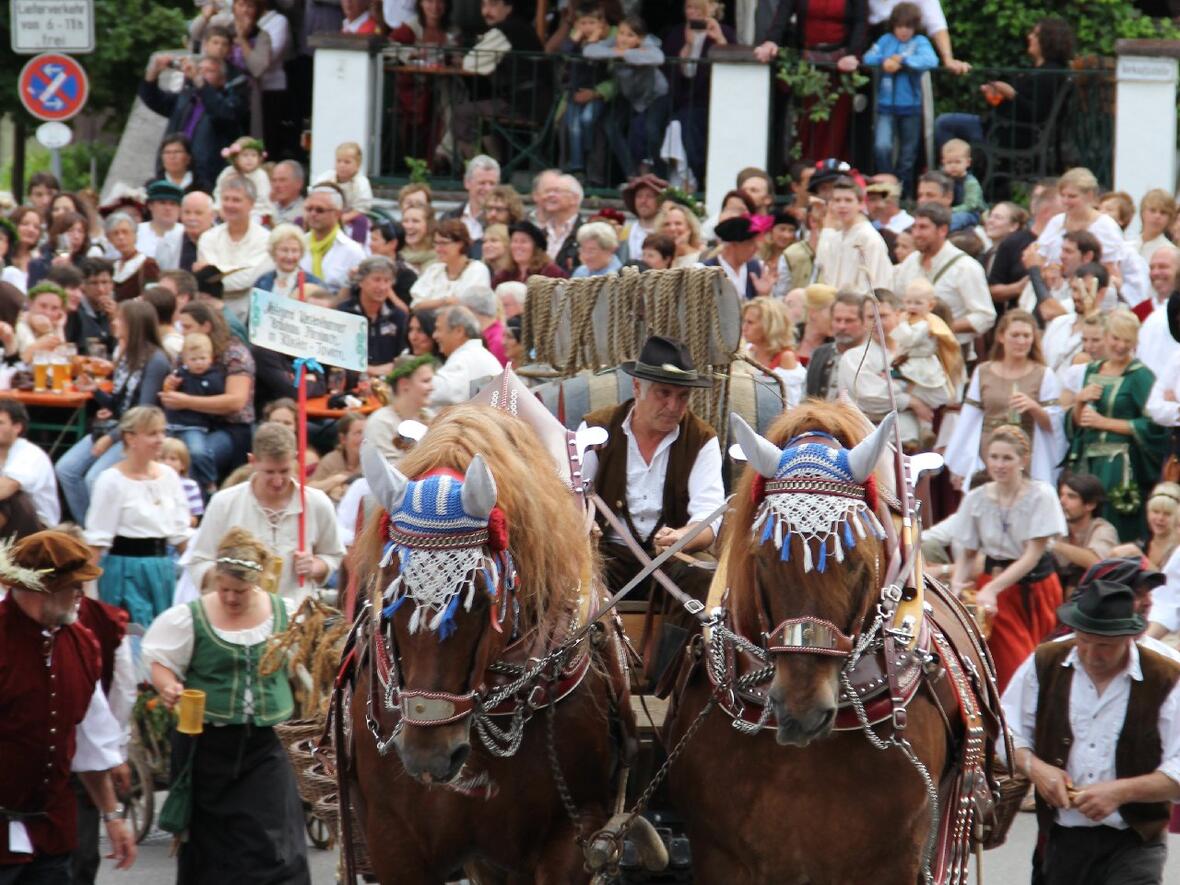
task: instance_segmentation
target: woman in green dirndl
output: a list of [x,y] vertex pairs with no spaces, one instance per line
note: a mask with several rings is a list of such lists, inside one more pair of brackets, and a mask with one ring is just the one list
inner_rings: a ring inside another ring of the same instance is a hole
[[1107,359],[1087,364],[1082,387],[1066,420],[1066,433],[1071,443],[1065,466],[1072,472],[1092,474],[1101,480],[1107,492],[1107,499],[1101,515],[1115,526],[1122,541],[1131,541],[1145,534],[1145,497],[1159,478],[1162,461],[1167,449],[1167,431],[1146,416],[1145,407],[1155,379],[1154,373],[1134,357],[1138,339],[1139,321],[1129,310],[1119,309],[1108,316],[1106,337]]

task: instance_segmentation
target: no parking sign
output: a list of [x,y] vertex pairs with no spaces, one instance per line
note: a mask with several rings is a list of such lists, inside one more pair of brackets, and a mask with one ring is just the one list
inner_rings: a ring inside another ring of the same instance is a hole
[[45,121],[64,121],[76,115],[83,107],[88,96],[88,81],[85,71],[79,63],[70,57],[59,53],[43,53],[30,60],[22,70],[18,83],[19,96],[23,105],[33,116]]

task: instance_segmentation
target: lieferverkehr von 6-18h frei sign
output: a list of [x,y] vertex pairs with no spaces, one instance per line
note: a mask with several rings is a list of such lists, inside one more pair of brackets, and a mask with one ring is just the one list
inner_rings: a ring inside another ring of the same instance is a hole
[[82,54],[93,52],[95,47],[94,0],[10,0],[11,49],[18,54],[36,54],[48,51],[55,51]]

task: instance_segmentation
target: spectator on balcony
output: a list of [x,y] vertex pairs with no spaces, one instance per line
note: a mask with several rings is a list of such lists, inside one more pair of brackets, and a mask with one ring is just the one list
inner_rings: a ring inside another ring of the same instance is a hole
[[[912,188],[915,168],[921,138],[922,120],[921,75],[938,66],[938,59],[928,38],[919,32],[922,18],[921,9],[911,1],[895,5],[888,18],[888,32],[876,41],[864,56],[863,64],[868,67],[881,67],[881,72],[876,93],[877,117],[875,136],[875,155],[877,171],[895,174],[906,193]],[[896,141],[897,160],[893,162]]]
[[571,274],[571,278],[579,278],[604,275],[617,272],[621,267],[621,263],[616,254],[619,244],[618,238],[613,228],[608,222],[592,221],[581,226],[576,234],[579,252],[579,264]]
[[566,278],[569,274],[551,260],[546,249],[547,239],[545,232],[529,221],[522,221],[509,226],[509,244],[505,268],[496,273],[492,281],[493,288],[510,281],[526,282],[529,277],[535,275],[557,278]]
[[661,45],[666,58],[672,61],[669,74],[670,119],[680,123],[681,133],[689,167],[698,181],[704,181],[708,137],[707,129],[711,66],[698,61],[707,58],[713,46],[737,43],[736,34],[732,28],[719,22],[718,5],[712,0],[684,0],[684,23],[665,30]]
[[275,225],[284,223],[301,224],[303,212],[303,191],[305,176],[302,165],[294,160],[281,160],[273,165],[270,174],[271,223]]
[[902,187],[896,176],[888,173],[875,175],[865,190],[866,206],[870,220],[878,230],[889,230],[898,235],[913,225],[913,217],[900,206]]
[[[755,50],[755,58],[768,63],[776,57],[780,46],[790,46],[806,60],[841,73],[850,73],[858,67],[858,57],[868,48],[867,5],[863,0],[821,0],[808,5],[780,2],[768,32],[769,39]],[[812,102],[803,103],[797,135],[804,156],[841,157],[848,155],[848,133],[852,111],[852,102],[850,96],[842,96],[832,109],[829,119],[812,123],[807,112]]]
[[661,100],[668,94],[668,81],[660,68],[666,60],[657,38],[649,34],[647,26],[642,18],[633,15],[625,18],[618,25],[615,35],[584,46],[583,54],[589,58],[609,61],[613,79],[606,84],[614,93],[607,118],[607,134],[616,158],[626,174],[631,175],[640,164],[658,159],[665,126],[666,102]]
[[[542,48],[531,22],[514,15],[513,0],[481,0],[480,11],[487,28],[475,45],[463,58],[463,70],[475,76],[472,100],[457,104],[452,110],[452,130],[460,156],[469,158],[475,154],[481,120],[527,110],[532,102],[540,103],[543,98],[543,85],[530,75],[541,75],[541,70],[522,70],[521,62],[512,55],[518,52],[540,52]],[[532,88],[522,88],[526,80],[533,80]]]
[[627,237],[628,254],[633,257],[637,257],[642,253],[645,239],[655,232],[660,210],[660,195],[668,186],[667,182],[650,173],[630,179],[623,187],[621,193],[623,204],[636,217],[636,221],[629,227]]
[[[935,120],[934,133],[937,149],[952,138],[959,138],[971,144],[989,143],[1018,148],[1027,148],[1037,136],[1039,127],[1046,123],[1059,90],[1068,84],[1068,74],[1029,72],[1015,76],[1012,82],[990,81],[981,86],[982,96],[996,108],[986,119],[977,114],[963,113],[940,114]],[[1034,68],[1044,68],[1046,72],[1053,72],[1068,68],[1074,50],[1074,36],[1071,26],[1063,19],[1048,16],[1037,23],[1027,36],[1027,52]]]
[[233,0],[231,8],[233,40],[227,61],[246,73],[249,90],[249,134],[261,140],[264,132],[262,90],[262,77],[277,62],[281,66],[281,57],[272,45],[270,33],[259,26],[259,20],[265,8],[265,0]]
[[[559,44],[559,52],[567,58],[563,88],[565,105],[562,122],[566,138],[567,156],[565,166],[576,175],[584,175],[587,168],[587,160],[594,147],[594,140],[609,99],[613,100],[613,88],[602,61],[610,54],[598,51],[597,62],[580,60],[588,47],[607,40],[613,32],[602,4],[593,0],[581,0],[573,13],[573,24],[564,40]],[[630,163],[621,163],[624,173],[630,168]]]
[[466,225],[457,218],[441,221],[434,233],[434,247],[439,259],[424,271],[411,288],[411,305],[414,310],[433,310],[459,303],[459,293],[472,286],[490,286],[491,280],[487,267],[481,262],[470,258],[471,241]]
[[193,176],[197,181],[213,182],[225,164],[220,151],[244,132],[248,108],[241,83],[227,83],[227,62],[204,57],[195,62],[190,58],[178,60],[185,77],[184,87],[177,93],[161,91],[157,82],[160,72],[174,63],[172,55],[156,55],[149,64],[146,76],[138,88],[139,97],[151,110],[168,118],[167,133],[181,133],[191,141],[193,158]]
[[[455,45],[456,39],[451,27],[451,1],[444,0],[386,0],[385,14],[390,31],[389,38],[392,42],[403,45],[397,56],[401,65],[446,65],[444,49]],[[446,119],[435,120],[433,112],[439,93],[435,86],[436,77],[403,72],[396,75],[395,85],[398,123],[398,142],[402,153],[407,156],[434,157],[446,126]],[[391,10],[390,5],[396,3],[410,8]],[[450,109],[439,107],[441,118]],[[397,21],[387,18],[392,13]]]
[[676,255],[672,267],[690,267],[695,265],[701,260],[702,252],[701,225],[698,216],[689,208],[678,203],[665,204],[657,232],[668,235],[676,245]]
[[501,174],[500,164],[492,157],[482,154],[474,157],[467,163],[464,176],[464,187],[467,193],[467,200],[460,206],[446,212],[441,216],[442,220],[457,219],[463,222],[467,229],[473,245],[477,245],[484,235],[484,205],[492,190],[499,185]]
[[546,250],[551,260],[569,274],[578,263],[576,233],[582,222],[579,212],[583,198],[583,189],[577,178],[571,175],[560,175],[550,179],[542,195],[542,203],[545,214],[544,230],[547,238]]
[[304,203],[304,210],[308,227],[307,243],[308,252],[301,261],[301,267],[323,280],[330,291],[339,292],[348,286],[351,272],[365,257],[363,247],[345,233],[339,226],[344,207],[344,199],[338,188],[331,184],[321,184],[312,187]]
[[1177,215],[1177,204],[1174,198],[1168,191],[1157,188],[1147,192],[1142,199],[1139,206],[1141,225],[1141,230],[1139,236],[1130,241],[1130,245],[1137,250],[1144,260],[1150,262],[1155,251],[1163,246],[1172,245],[1167,233]]
[[340,4],[343,20],[341,27],[341,33],[363,36],[371,36],[377,34],[378,22],[373,16],[371,4],[366,0],[340,0]]
[[414,203],[403,208],[402,222],[405,232],[405,243],[400,256],[414,272],[421,276],[427,267],[438,260],[433,244],[435,221],[433,210],[429,205],[423,206]]

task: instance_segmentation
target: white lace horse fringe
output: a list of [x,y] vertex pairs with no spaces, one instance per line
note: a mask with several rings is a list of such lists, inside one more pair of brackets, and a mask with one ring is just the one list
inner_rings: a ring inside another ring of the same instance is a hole
[[506,577],[505,586],[513,581],[511,558],[506,554],[489,555],[481,548],[430,550],[415,549],[389,542],[380,563],[383,568],[389,565],[395,552],[399,555],[399,574],[388,586],[383,595],[384,606],[383,613],[388,618],[409,599],[415,607],[408,627],[412,634],[425,629],[438,633],[440,640],[446,640],[455,629],[454,618],[461,599],[465,610],[470,612],[480,576],[485,579],[488,593],[495,599],[499,594],[502,576]]
[[[798,535],[801,544],[804,572],[810,572],[814,568],[820,573],[825,572],[829,555],[834,555],[837,562],[843,562],[846,550],[854,548],[858,537],[864,539],[870,531],[877,539],[883,539],[885,534],[880,522],[864,501],[837,495],[800,493],[792,493],[768,495],[761,506],[752,530],[760,544],[772,540],[783,561],[790,561],[792,535]],[[812,542],[816,544],[817,553],[813,559]]]

